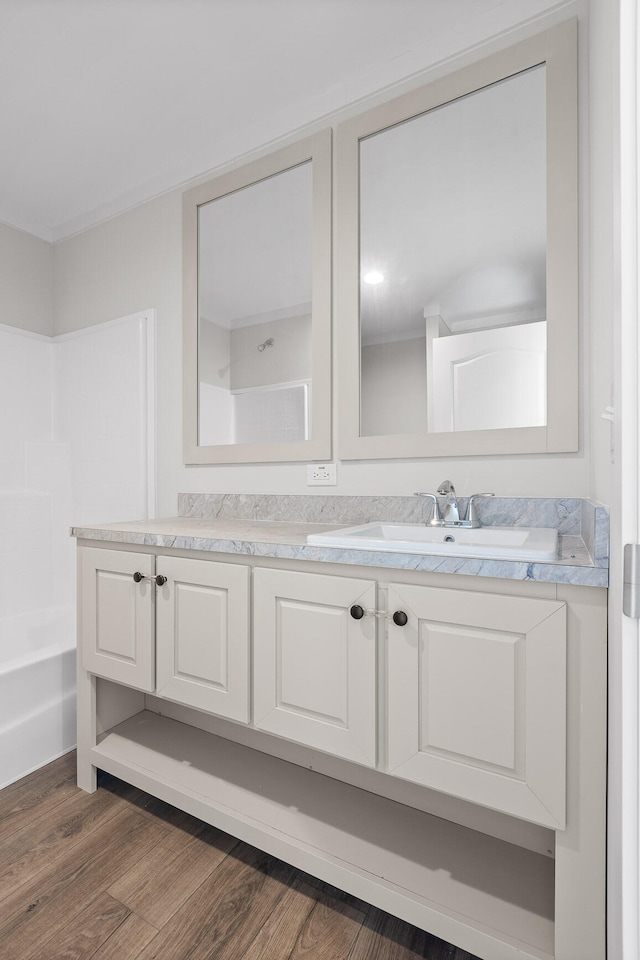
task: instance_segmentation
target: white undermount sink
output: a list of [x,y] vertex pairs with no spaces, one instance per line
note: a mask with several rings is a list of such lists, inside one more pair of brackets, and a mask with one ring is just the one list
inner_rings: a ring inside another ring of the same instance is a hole
[[487,526],[476,528],[435,527],[417,524],[373,522],[365,524],[307,536],[307,544],[347,548],[459,557],[535,561],[551,561],[557,558],[557,530],[549,528]]

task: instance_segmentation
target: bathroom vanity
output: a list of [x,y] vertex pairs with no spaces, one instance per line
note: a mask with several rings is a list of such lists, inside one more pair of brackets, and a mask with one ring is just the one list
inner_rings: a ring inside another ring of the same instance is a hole
[[[605,960],[606,567],[603,557],[603,512],[577,501],[555,501],[561,530],[559,560],[541,564],[354,550],[310,545],[306,537],[331,528],[331,510],[350,500],[348,520],[374,519],[394,508],[417,509],[411,498],[182,498],[179,518],[77,529],[79,582],[78,783],[84,790],[95,791],[97,769],[104,769],[216,826],[487,960]],[[283,520],[283,501],[305,501],[305,515]],[[506,509],[503,501],[483,507],[487,513]]]

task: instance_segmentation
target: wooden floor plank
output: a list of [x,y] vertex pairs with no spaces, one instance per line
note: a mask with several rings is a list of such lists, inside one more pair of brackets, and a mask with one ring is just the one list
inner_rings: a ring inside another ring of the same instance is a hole
[[208,960],[212,956],[218,960],[239,960],[277,906],[295,876],[295,869],[243,843],[236,847],[175,915],[146,949],[140,955],[140,960]]
[[173,843],[162,842],[139,861],[109,889],[110,895],[125,904],[135,913],[157,928],[164,926],[182,905],[209,876],[226,856],[238,844],[238,840],[214,828],[201,824],[201,837],[193,837],[178,830],[173,833]]
[[347,960],[366,914],[342,900],[325,895],[319,897],[302,929],[288,960]]
[[130,913],[126,907],[106,894],[102,893],[55,935],[49,939],[40,941],[29,953],[24,955],[24,960],[29,960],[33,957],[49,960],[90,960],[96,952],[122,924]]
[[74,751],[39,770],[0,790],[0,841],[19,830],[31,821],[34,809],[41,815],[77,792],[76,779],[76,757]]
[[429,960],[477,960],[477,959],[449,944],[401,920],[379,910],[372,910],[365,921],[359,933],[353,952],[349,955],[349,960],[415,960],[420,957]]
[[82,910],[98,893],[110,886],[140,858],[161,840],[166,828],[142,817],[135,809],[123,810],[94,832],[91,838],[80,842],[0,903],[0,939],[3,949],[2,960],[24,960],[37,945],[59,930]]
[[349,960],[415,960],[416,955],[411,948],[412,927],[399,919],[377,910],[372,910],[366,919],[360,931]]
[[242,960],[282,960],[282,958],[289,958],[319,894],[318,887],[309,883],[304,876],[298,876],[292,882],[267,920],[260,929],[244,955]]
[[91,797],[76,788],[75,793],[23,826],[16,834],[6,838],[2,843],[0,865],[0,902],[85,837],[126,807],[126,793],[118,795],[102,791]]
[[136,960],[144,948],[151,942],[158,932],[155,928],[141,918],[131,913],[103,945],[91,956],[91,960]]

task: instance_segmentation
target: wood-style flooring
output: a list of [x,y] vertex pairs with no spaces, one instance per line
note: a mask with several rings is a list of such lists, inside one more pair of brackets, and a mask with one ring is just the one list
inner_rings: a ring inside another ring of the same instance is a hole
[[68,754],[0,792],[0,960],[348,960],[476,960],[473,956],[315,879],[114,778],[102,774],[99,791],[89,796],[75,785],[75,754]]

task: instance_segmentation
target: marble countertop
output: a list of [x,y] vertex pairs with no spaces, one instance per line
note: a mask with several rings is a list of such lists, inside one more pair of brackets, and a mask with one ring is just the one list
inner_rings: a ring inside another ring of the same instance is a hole
[[457,558],[413,553],[398,553],[308,545],[305,540],[308,534],[338,529],[346,524],[290,521],[178,516],[171,518],[89,526],[76,526],[71,529],[72,536],[85,540],[230,554],[378,567],[399,570],[413,570],[520,580],[532,580],[604,587],[608,586],[608,568],[594,563],[582,536],[560,534],[557,561],[542,563],[532,563],[494,559]]

